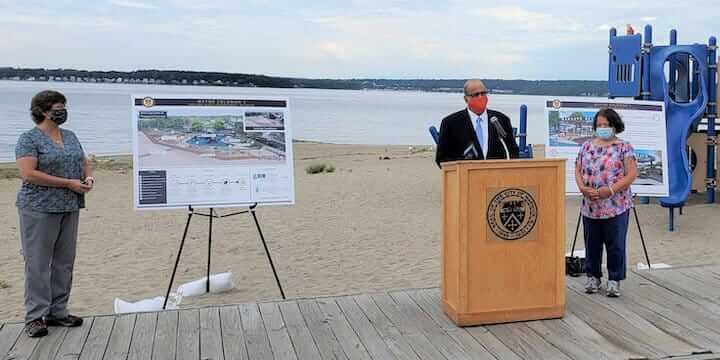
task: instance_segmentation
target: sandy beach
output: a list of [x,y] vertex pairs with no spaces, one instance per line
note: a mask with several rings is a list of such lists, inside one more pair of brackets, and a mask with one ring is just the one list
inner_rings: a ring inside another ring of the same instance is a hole
[[[434,154],[429,147],[373,146],[296,143],[295,148],[296,206],[264,207],[257,212],[286,294],[290,298],[363,292],[384,289],[431,287],[439,285],[440,255],[440,173],[434,162]],[[164,295],[186,218],[185,211],[134,211],[132,207],[132,172],[125,157],[108,164],[96,172],[96,188],[88,197],[88,208],[82,211],[71,307],[72,312],[80,315],[112,313],[113,298],[134,301]],[[280,295],[251,218],[240,216],[214,222],[212,273],[233,271],[236,289],[225,293],[183,299],[182,307],[279,299]],[[651,260],[675,266],[716,263],[719,256],[720,204],[703,204],[703,195],[693,195],[682,216],[677,217],[676,232],[667,232],[667,210],[655,204],[637,206]],[[23,260],[21,255],[15,199],[20,182],[7,171],[0,181],[0,228],[5,230],[0,235],[0,321],[18,321],[23,317]],[[199,218],[193,222],[180,264],[175,286],[204,276],[207,257],[207,219]],[[645,261],[635,222],[631,219],[629,267]],[[579,198],[567,198],[567,247],[569,251],[577,219]],[[306,174],[305,167],[316,163],[332,164],[336,169],[334,173]]]

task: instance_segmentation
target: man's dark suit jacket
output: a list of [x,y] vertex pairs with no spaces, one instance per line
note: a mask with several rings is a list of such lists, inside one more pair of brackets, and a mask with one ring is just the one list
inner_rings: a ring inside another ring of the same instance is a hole
[[[446,117],[442,121],[440,130],[436,156],[436,161],[439,167],[442,162],[461,160],[485,160],[467,109],[463,109]],[[504,140],[507,146],[511,158],[519,158],[519,149],[514,137],[510,120],[507,116],[500,112],[487,109],[488,143],[487,159],[505,159],[506,155],[495,128],[490,122],[491,117],[496,117],[506,133]]]

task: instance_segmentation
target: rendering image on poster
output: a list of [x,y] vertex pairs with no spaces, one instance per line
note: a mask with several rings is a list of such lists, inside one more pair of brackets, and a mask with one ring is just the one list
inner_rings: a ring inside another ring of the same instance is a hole
[[589,102],[554,99],[546,102],[545,114],[549,132],[546,143],[546,156],[567,159],[566,166],[566,192],[570,194],[579,194],[575,179],[575,162],[578,153],[585,142],[593,138],[593,122],[596,112],[603,108],[611,108],[618,112],[625,125],[625,131],[617,136],[633,145],[637,159],[638,175],[631,187],[633,193],[642,196],[668,196],[667,142],[664,107],[664,103],[647,101],[625,101]]
[[273,99],[262,97],[235,99],[220,97],[177,98],[169,96],[142,95],[132,97],[133,120],[135,195],[135,208],[169,208],[193,206],[204,206],[209,207],[250,205],[256,203],[289,204],[294,202],[294,186],[291,136],[289,132],[289,109],[287,99]]

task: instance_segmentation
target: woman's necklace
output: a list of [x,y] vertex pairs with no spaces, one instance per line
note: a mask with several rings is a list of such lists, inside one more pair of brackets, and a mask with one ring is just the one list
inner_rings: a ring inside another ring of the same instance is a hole
[[41,129],[55,144],[59,145],[63,143],[63,141],[61,133],[58,130],[57,134],[57,138],[55,137],[48,131]]

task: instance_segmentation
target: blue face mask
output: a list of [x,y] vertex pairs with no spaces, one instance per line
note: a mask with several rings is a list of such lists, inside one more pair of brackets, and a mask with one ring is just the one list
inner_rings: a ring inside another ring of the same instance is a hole
[[614,130],[614,128],[610,127],[606,128],[596,128],[595,134],[598,138],[606,140],[610,139],[615,135]]

